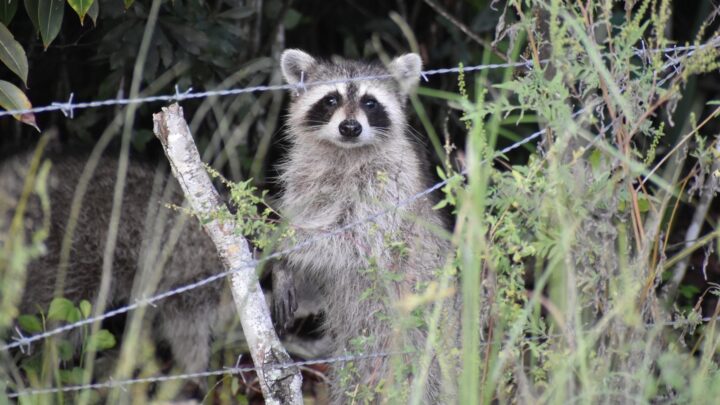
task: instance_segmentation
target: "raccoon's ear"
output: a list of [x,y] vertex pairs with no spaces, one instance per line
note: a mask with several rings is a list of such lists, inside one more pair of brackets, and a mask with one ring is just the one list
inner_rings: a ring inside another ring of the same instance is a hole
[[281,57],[281,69],[285,79],[288,84],[294,85],[300,82],[301,78],[302,72],[306,74],[315,62],[314,58],[308,54],[298,49],[289,49],[284,51]]
[[395,75],[404,92],[411,92],[417,85],[419,81],[422,68],[422,61],[419,55],[414,53],[409,53],[396,58],[390,63],[389,68],[390,72]]

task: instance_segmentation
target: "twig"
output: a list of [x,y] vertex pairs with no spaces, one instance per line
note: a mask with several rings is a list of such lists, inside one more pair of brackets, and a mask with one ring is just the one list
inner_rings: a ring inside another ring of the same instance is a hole
[[679,141],[676,144],[650,171],[647,175],[645,175],[641,183],[641,185],[647,182],[647,181],[658,169],[672,155],[686,142],[717,115],[720,114],[720,107],[718,107],[710,114],[700,124],[687,134]]

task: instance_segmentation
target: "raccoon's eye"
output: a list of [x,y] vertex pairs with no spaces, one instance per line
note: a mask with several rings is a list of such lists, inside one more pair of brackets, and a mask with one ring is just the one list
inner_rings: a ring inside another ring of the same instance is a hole
[[378,103],[376,99],[372,98],[366,98],[363,102],[364,106],[368,109],[374,109],[377,105]]
[[338,98],[335,96],[328,96],[324,98],[324,104],[328,107],[333,107],[337,105],[338,103]]

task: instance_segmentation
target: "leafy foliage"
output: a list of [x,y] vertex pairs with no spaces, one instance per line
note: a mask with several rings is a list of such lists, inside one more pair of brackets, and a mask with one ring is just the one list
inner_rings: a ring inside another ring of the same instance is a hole
[[249,240],[256,249],[267,250],[273,247],[280,241],[293,235],[292,229],[281,231],[279,214],[266,202],[268,190],[258,193],[257,187],[252,184],[253,179],[237,182],[231,182],[224,178],[216,171],[210,167],[206,167],[212,178],[220,178],[229,191],[230,204],[234,210],[233,216],[226,212],[216,213],[216,219],[232,221],[237,232]]
[[[700,354],[708,369],[688,361],[687,353],[680,349],[689,335],[664,335],[662,324],[669,318],[679,319],[681,327],[692,328],[683,313],[664,312],[655,288],[661,281],[664,254],[651,248],[673,225],[664,213],[674,193],[672,171],[659,178],[648,175],[667,130],[668,121],[648,119],[666,105],[663,116],[670,116],[682,95],[680,90],[688,75],[712,71],[720,55],[715,47],[684,57],[674,72],[661,52],[637,53],[638,48],[662,48],[668,44],[662,30],[668,18],[668,3],[641,2],[632,18],[618,17],[610,3],[579,5],[556,1],[536,6],[546,14],[548,29],[524,19],[524,3],[510,1],[507,8],[516,10],[521,19],[515,24],[528,33],[528,51],[537,67],[541,50],[548,60],[544,68],[533,70],[493,87],[503,92],[494,94],[477,89],[475,106],[463,104],[465,116],[473,119],[467,146],[468,185],[447,186],[440,206],[455,204],[463,294],[478,294],[480,298],[464,297],[464,305],[480,318],[464,317],[465,325],[485,331],[482,336],[466,335],[463,344],[463,383],[459,386],[462,403],[518,401],[540,403],[630,396],[644,402],[663,397],[679,401],[702,401],[706,394],[693,388],[681,375],[712,381],[718,380],[715,335]],[[543,151],[530,156],[527,163],[495,167],[487,155],[498,142],[498,115],[534,113],[546,127]],[[479,355],[484,364],[477,365],[477,343],[500,345]],[[591,38],[593,18],[604,27],[603,36]],[[651,185],[638,188],[636,179],[648,177]],[[681,289],[689,298],[700,290]],[[682,373],[673,373],[670,368],[684,368]],[[621,375],[643,376],[628,380]],[[707,157],[710,150],[698,145]],[[688,313],[697,317],[697,306]],[[529,286],[527,269],[533,271]],[[460,94],[468,87],[461,81]]]
[[[78,354],[73,337],[61,338],[53,337],[34,347],[33,353],[23,358],[20,367],[25,374],[27,379],[36,383],[47,381],[55,374],[62,385],[77,385],[83,383],[86,372],[82,362],[77,366],[73,366],[73,359],[77,357],[83,358],[84,354],[89,351],[100,352],[114,348],[116,344],[115,336],[106,329],[100,329],[92,334],[90,325],[83,325],[77,333],[81,336],[80,350]],[[54,299],[50,304],[45,314],[36,315],[32,314],[23,314],[18,319],[18,324],[22,331],[29,334],[37,334],[64,324],[74,323],[87,318],[91,315],[92,307],[91,303],[85,300],[76,305],[69,300],[61,297]],[[70,401],[74,395],[68,394],[66,400]],[[70,367],[63,367],[67,363]]]
[[[458,387],[461,403],[702,402],[720,396],[716,325],[702,319],[717,314],[717,253],[706,247],[717,244],[716,209],[693,219],[702,201],[717,192],[717,100],[717,89],[718,50],[712,47],[670,55],[650,50],[685,42],[698,45],[719,36],[711,2],[629,1],[470,1],[379,2],[269,1],[257,2],[175,0],[163,2],[141,75],[143,94],[230,87],[279,82],[273,59],[282,48],[303,47],[319,54],[374,58],[416,49],[429,67],[527,60],[535,67],[434,76],[420,91],[417,113],[426,133],[444,135],[446,155],[429,157],[439,178],[448,180],[436,208],[453,212],[456,258],[437,274],[458,274],[457,293],[462,295],[463,340],[454,351],[416,354],[400,368],[417,366],[425,354],[444,364],[460,363],[461,375],[443,380]],[[73,13],[60,12],[59,1],[0,1],[0,56],[8,75],[0,84],[0,107],[18,109],[64,99],[74,91],[78,100],[127,97],[148,15],[148,1],[67,1]],[[236,212],[217,213],[261,249],[269,249],[279,238],[295,236],[278,225],[279,214],[272,212],[264,168],[274,152],[271,137],[280,128],[283,94],[262,93],[183,102],[207,161],[230,179],[256,178],[227,184]],[[13,320],[26,333],[40,333],[48,323],[82,319],[90,313],[89,304],[55,300],[44,317],[16,312],[24,266],[45,250],[42,231],[27,238],[15,231],[0,249],[0,328],[10,333]],[[62,340],[43,343],[41,360],[21,362],[34,376],[22,380],[35,388],[86,381],[87,364],[69,364],[73,349]],[[125,110],[85,110],[73,120],[17,115],[22,122],[56,125],[71,139],[93,143]],[[447,286],[432,285],[398,304],[403,317],[398,324],[443,324],[442,310],[425,319],[414,310],[454,291]],[[217,403],[249,400],[237,377],[219,381]],[[359,299],[382,298],[384,283],[399,275],[371,265],[365,272],[378,282]],[[496,150],[542,128],[546,131],[539,145],[497,156]],[[152,142],[144,123],[130,132],[135,151],[152,152]],[[85,336],[83,347],[106,350],[116,344],[110,333]],[[392,235],[382,235],[388,249],[401,256],[409,247],[396,243]],[[139,106],[137,123],[145,122],[158,105]],[[696,269],[676,282],[683,260]],[[685,238],[691,223],[704,231],[696,238]],[[361,336],[352,345],[359,352],[372,341]],[[385,385],[389,402],[404,395]],[[360,387],[355,398],[361,400],[374,394]],[[394,321],[393,314],[375,314],[379,322]],[[23,138],[23,130],[7,130],[8,137]],[[32,175],[42,179],[42,165],[38,161]],[[405,21],[413,34],[406,36],[398,21]],[[140,344],[136,351],[146,354],[152,345]],[[351,364],[342,371],[350,377],[356,370]],[[218,368],[237,361],[232,354]],[[150,368],[142,371],[153,376],[160,370]],[[44,74],[53,83],[39,85]]]

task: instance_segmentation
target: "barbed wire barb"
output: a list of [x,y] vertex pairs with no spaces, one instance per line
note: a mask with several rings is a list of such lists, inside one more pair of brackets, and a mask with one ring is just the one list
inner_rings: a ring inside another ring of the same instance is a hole
[[[17,325],[14,329],[18,337],[15,337],[12,339],[20,344],[18,346],[22,354],[26,355],[30,355],[31,351],[31,344],[28,342],[26,342],[27,339],[23,334],[22,332]],[[26,352],[27,349],[27,354]]]
[[74,93],[71,91],[68,101],[64,103],[52,102],[51,106],[59,108],[63,115],[67,118],[74,119],[74,107],[73,103]]
[[157,308],[157,304],[154,302],[145,297],[141,298],[137,298],[134,302],[139,306],[150,306],[153,308]]
[[181,92],[178,84],[176,84],[175,87],[175,96],[174,100],[176,101],[180,101],[186,98],[187,98],[188,95],[192,94],[193,87],[189,87],[186,91],[182,92]]
[[305,73],[306,72],[302,71],[300,73],[300,79],[297,85],[296,95],[300,95],[300,91],[301,89],[303,93],[306,93],[307,89],[305,85],[304,79],[305,77]]

